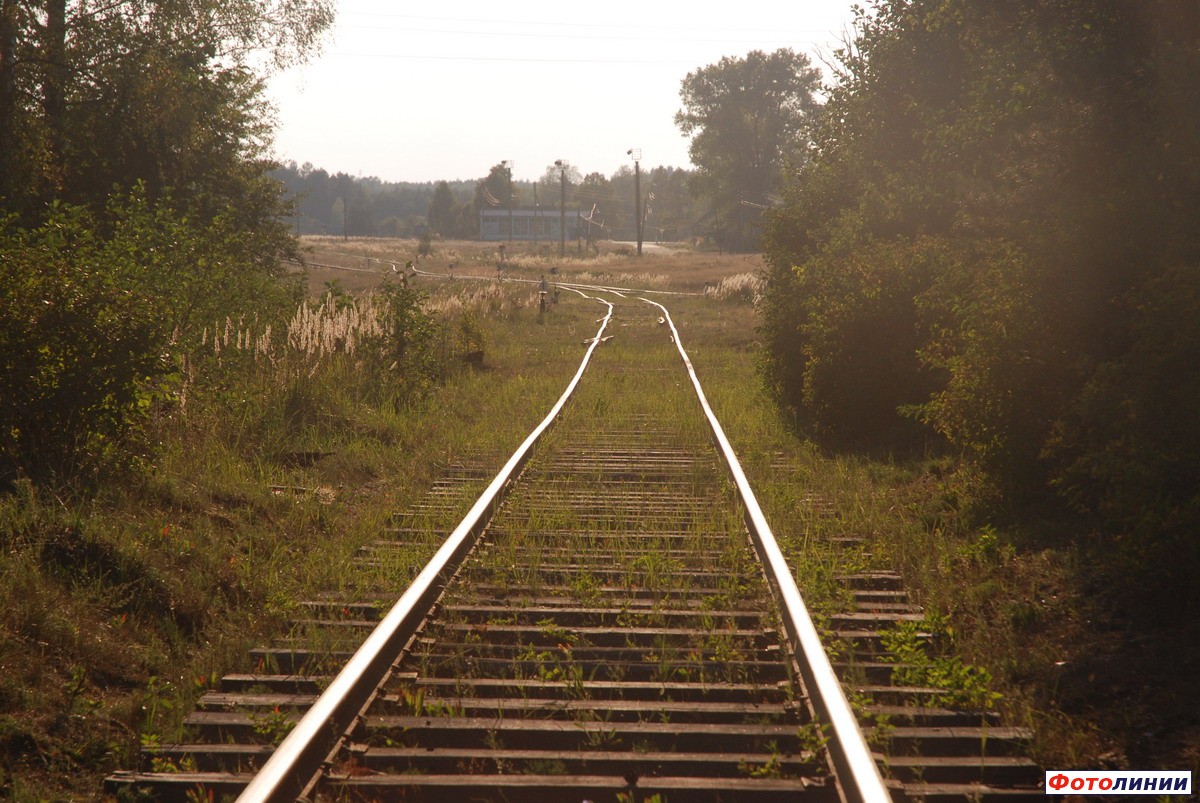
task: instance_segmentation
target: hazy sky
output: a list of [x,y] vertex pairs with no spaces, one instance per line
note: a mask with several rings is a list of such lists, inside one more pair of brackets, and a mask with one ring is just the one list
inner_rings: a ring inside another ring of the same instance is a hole
[[516,179],[536,180],[555,159],[564,159],[584,173],[596,171],[609,175],[629,160],[625,151],[640,147],[643,166],[690,166],[686,140],[672,121],[679,106],[679,82],[690,72],[726,57],[786,47],[808,54],[816,66],[829,57],[848,29],[854,0],[753,0],[673,2],[482,2],[478,0],[415,3],[380,0],[337,0],[337,23],[322,52],[309,63],[273,77],[268,92],[277,108],[276,157],[395,182],[478,178],[503,159],[513,160]]

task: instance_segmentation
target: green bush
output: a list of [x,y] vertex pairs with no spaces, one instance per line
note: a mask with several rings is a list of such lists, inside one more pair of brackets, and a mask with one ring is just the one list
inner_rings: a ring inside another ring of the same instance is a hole
[[[1196,415],[1200,386],[1200,267],[1171,269],[1128,296],[1125,303],[1131,314],[1130,335],[1127,345],[1111,359],[1096,365],[1056,428],[1045,452],[1054,465],[1053,483],[1075,507],[1084,512],[1099,515],[1128,532],[1159,541],[1192,540],[1200,522],[1200,416]],[[1190,552],[1200,551],[1200,545],[1192,545]]]
[[404,284],[387,284],[381,291],[387,304],[388,316],[384,353],[390,361],[386,371],[392,378],[393,394],[398,404],[424,396],[436,383],[445,377],[449,360],[448,347],[449,336],[437,319],[423,308],[424,294]]
[[100,467],[123,453],[170,368],[163,355],[170,329],[151,297],[138,292],[130,280],[137,270],[128,254],[92,236],[94,221],[82,210],[56,207],[43,225],[34,231],[6,230],[0,240],[0,442],[0,483],[8,484],[23,475],[39,483],[52,479],[67,480]]
[[166,400],[179,382],[179,357],[200,342],[209,327],[253,316],[268,320],[282,312],[295,290],[274,276],[279,264],[268,257],[278,246],[273,233],[242,230],[227,213],[204,221],[177,210],[164,198],[152,204],[141,190],[111,198],[102,216],[77,207],[53,205],[40,226],[23,230],[10,220],[0,234],[0,483],[8,484],[21,475],[42,482],[70,483],[108,465],[131,464],[146,451],[137,436],[156,401]]
[[1045,478],[1036,468],[1043,444],[1069,392],[1074,372],[1071,354],[1066,353],[1064,334],[1050,315],[1039,272],[1026,254],[1008,243],[981,241],[962,248],[955,258],[943,261],[931,286],[917,300],[928,332],[918,351],[924,365],[944,378],[942,386],[926,401],[908,410],[970,456],[1009,491],[1036,489]]
[[802,398],[816,433],[837,444],[904,444],[919,436],[918,427],[899,413],[904,407],[925,401],[934,388],[933,377],[923,370],[916,357],[923,329],[914,299],[926,289],[938,264],[947,257],[938,242],[923,238],[914,242],[870,243],[846,253],[821,254],[796,268],[799,283],[805,288],[803,336],[804,369]]
[[1195,507],[1195,430],[1196,321],[1200,312],[1193,274],[1200,248],[1200,147],[1199,20],[1187,3],[1075,0],[1062,4],[984,4],[953,0],[881,0],[859,16],[805,160],[798,165],[768,228],[766,255],[771,267],[764,322],[769,383],[812,431],[844,440],[856,432],[877,448],[899,431],[883,424],[897,405],[941,435],[963,455],[1016,510],[1051,500],[1055,488],[1109,534],[1182,529]]

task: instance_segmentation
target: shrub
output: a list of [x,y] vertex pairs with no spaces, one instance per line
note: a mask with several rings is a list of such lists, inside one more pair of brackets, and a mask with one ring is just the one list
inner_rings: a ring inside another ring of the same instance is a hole
[[918,350],[923,365],[945,377],[942,386],[924,403],[909,408],[911,413],[977,460],[993,478],[1011,490],[1030,490],[1045,483],[1044,469],[1038,465],[1039,455],[1056,415],[1070,392],[1074,372],[1064,333],[1048,313],[1051,306],[1042,283],[1045,276],[1018,247],[999,242],[980,241],[963,248],[956,257],[943,263],[932,285],[917,301],[929,334]]
[[269,321],[296,292],[275,275],[279,264],[271,257],[279,243],[274,232],[242,229],[229,212],[204,221],[177,210],[167,198],[151,203],[141,188],[111,197],[102,216],[76,207],[53,205],[39,227],[23,231],[10,220],[0,233],[0,483],[7,484],[19,476],[65,483],[107,465],[132,464],[142,450],[134,448],[138,433],[155,401],[165,399],[175,383],[179,354],[203,338],[208,324],[257,316]]
[[396,399],[398,403],[423,396],[444,376],[446,369],[446,356],[441,347],[448,339],[440,324],[424,307],[425,295],[405,284],[386,284],[381,292],[387,308],[386,352],[391,361],[387,368],[396,381]]
[[[1194,534],[1200,525],[1200,421],[1195,412],[1200,393],[1200,331],[1200,268],[1191,267],[1170,269],[1125,299],[1131,315],[1130,337],[1124,349],[1092,369],[1085,384],[1055,428],[1045,453],[1052,462],[1055,486],[1078,510],[1104,517],[1119,530],[1166,544],[1179,539],[1196,542]],[[1192,543],[1190,553],[1200,552],[1200,544]]]
[[43,226],[31,231],[6,230],[0,240],[0,406],[0,483],[9,484],[22,475],[39,483],[55,478],[63,482],[117,458],[143,419],[149,403],[169,371],[163,352],[169,333],[164,317],[157,313],[153,299],[137,292],[129,282],[134,269],[127,254],[93,237],[94,220],[83,210],[55,207]]
[[887,447],[905,444],[921,434],[918,426],[900,414],[901,409],[925,401],[935,388],[933,376],[923,371],[916,354],[921,341],[921,322],[914,298],[928,287],[938,264],[948,259],[945,246],[927,237],[913,242],[876,243],[846,252],[825,252],[809,258],[794,268],[794,278],[785,298],[774,288],[774,305],[767,318],[794,316],[794,329],[775,330],[776,389],[786,394],[785,401],[805,410],[807,424],[824,440],[835,445],[872,444]]

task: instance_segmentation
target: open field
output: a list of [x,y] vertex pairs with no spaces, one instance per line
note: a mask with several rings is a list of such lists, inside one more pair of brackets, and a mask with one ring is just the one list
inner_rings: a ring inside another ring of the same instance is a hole
[[335,281],[349,291],[370,289],[393,273],[392,265],[402,266],[412,260],[421,271],[449,276],[502,277],[535,281],[543,274],[552,279],[554,270],[561,281],[703,293],[706,283],[713,287],[723,279],[740,274],[757,274],[763,266],[761,254],[721,254],[672,245],[638,259],[632,246],[601,243],[599,256],[580,256],[569,243],[564,259],[558,257],[558,244],[534,246],[530,243],[505,244],[506,256],[500,271],[499,243],[468,241],[434,241],[430,255],[419,256],[419,241],[381,238],[342,238],[309,236],[302,238],[310,262],[338,267],[306,267],[311,291],[319,292],[325,283]]

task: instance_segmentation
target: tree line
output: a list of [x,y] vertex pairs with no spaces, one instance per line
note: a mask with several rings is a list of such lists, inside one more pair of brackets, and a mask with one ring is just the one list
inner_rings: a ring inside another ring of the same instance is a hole
[[769,284],[764,310],[767,378],[781,402],[805,428],[830,446],[951,448],[967,459],[981,496],[992,492],[1014,512],[1064,505],[1131,566],[1155,566],[1158,590],[1182,590],[1200,558],[1200,415],[1200,83],[1200,6],[1192,2],[1125,0],[989,3],[960,0],[882,0],[858,15],[826,104],[814,114],[804,161],[789,170],[780,208],[770,213],[765,239]]
[[[583,176],[577,168],[548,166],[543,176],[536,181],[511,180],[503,163],[492,166],[487,176],[474,180],[423,182],[386,182],[374,177],[358,177],[339,172],[333,174],[307,163],[298,167],[294,162],[275,168],[270,174],[283,183],[295,204],[291,222],[296,233],[357,236],[417,237],[427,232],[434,237],[472,239],[479,236],[479,211],[489,208],[523,208],[559,209],[565,196],[567,206],[593,221],[602,238],[627,240],[636,239],[635,180],[633,168],[623,166],[608,177],[596,171]],[[692,223],[704,213],[706,201],[693,195],[688,183],[693,173],[681,168],[660,166],[647,170],[641,178],[640,210],[649,239],[680,240],[692,234]]]

